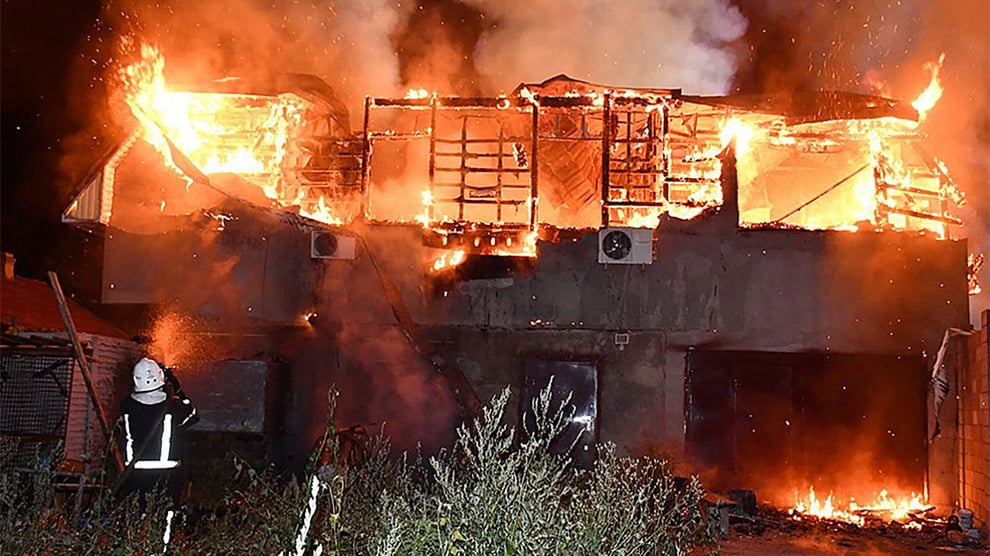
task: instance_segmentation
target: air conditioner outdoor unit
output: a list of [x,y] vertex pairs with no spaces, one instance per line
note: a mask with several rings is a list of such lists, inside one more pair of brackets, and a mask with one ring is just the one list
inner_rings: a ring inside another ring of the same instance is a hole
[[653,230],[636,228],[606,228],[599,230],[598,247],[598,262],[606,264],[651,264],[653,260]]
[[316,259],[354,259],[356,255],[356,238],[322,231],[311,231],[311,258]]

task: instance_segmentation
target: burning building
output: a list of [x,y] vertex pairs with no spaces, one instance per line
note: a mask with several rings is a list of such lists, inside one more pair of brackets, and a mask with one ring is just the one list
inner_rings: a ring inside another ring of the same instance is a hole
[[958,237],[953,208],[962,199],[943,163],[923,149],[917,123],[928,107],[872,96],[827,91],[787,96],[691,96],[679,90],[604,87],[561,76],[496,97],[454,97],[413,90],[403,98],[367,98],[359,128],[325,84],[297,75],[261,88],[230,79],[190,93],[166,89],[153,50],[143,65],[127,74],[133,133],[111,151],[86,179],[63,219],[103,233],[102,303],[153,306],[188,323],[164,338],[173,359],[210,397],[256,401],[228,414],[216,408],[214,433],[260,435],[273,441],[272,458],[289,467],[299,466],[324,420],[325,392],[334,384],[341,393],[336,418],[341,423],[381,424],[397,446],[437,448],[452,438],[454,426],[507,384],[515,389],[521,405],[551,377],[560,392],[572,392],[581,461],[591,461],[595,442],[614,442],[625,452],[664,455],[703,475],[714,487],[747,486],[782,504],[811,485],[866,500],[883,487],[897,494],[926,491],[934,504],[952,504],[954,464],[927,443],[930,365],[946,329],[968,323],[967,243]]

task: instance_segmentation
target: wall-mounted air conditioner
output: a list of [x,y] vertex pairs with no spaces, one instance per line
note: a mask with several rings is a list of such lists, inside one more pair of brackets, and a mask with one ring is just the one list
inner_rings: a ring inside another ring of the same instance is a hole
[[316,259],[354,259],[356,255],[356,238],[323,231],[311,231],[311,258]]
[[653,260],[653,230],[636,228],[606,228],[599,230],[598,247],[598,262],[606,264],[651,264]]

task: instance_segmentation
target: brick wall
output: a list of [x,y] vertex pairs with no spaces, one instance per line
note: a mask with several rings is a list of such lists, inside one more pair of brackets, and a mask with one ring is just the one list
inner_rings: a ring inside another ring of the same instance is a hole
[[960,436],[958,444],[959,479],[959,505],[973,510],[978,526],[982,526],[984,538],[990,536],[990,463],[990,405],[987,400],[990,393],[990,347],[988,343],[988,322],[990,310],[984,310],[981,316],[982,327],[966,339],[968,364],[962,366],[959,382],[959,408]]

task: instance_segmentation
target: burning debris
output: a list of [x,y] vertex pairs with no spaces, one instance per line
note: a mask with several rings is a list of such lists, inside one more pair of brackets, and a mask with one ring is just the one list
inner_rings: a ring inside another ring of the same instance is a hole
[[[858,553],[881,554],[913,554],[931,551],[959,552],[977,554],[983,547],[976,529],[965,529],[974,536],[962,532],[957,513],[945,518],[934,519],[915,512],[907,519],[891,519],[882,512],[875,514],[863,513],[863,523],[855,523],[842,519],[827,518],[810,515],[797,516],[792,510],[784,511],[767,506],[760,506],[758,515],[748,515],[733,512],[730,516],[731,527],[728,539],[721,547],[727,553],[749,553],[840,554]],[[959,515],[972,515],[967,510],[960,510]]]
[[925,503],[922,495],[913,493],[909,496],[899,497],[891,497],[887,490],[881,490],[874,500],[866,505],[859,505],[852,499],[841,506],[831,493],[824,499],[818,498],[812,486],[806,498],[799,498],[791,511],[795,519],[811,517],[845,522],[861,526],[865,524],[868,518],[882,519],[887,522],[894,521],[900,523],[909,528],[920,528],[921,524],[932,521],[927,515],[936,508]]

